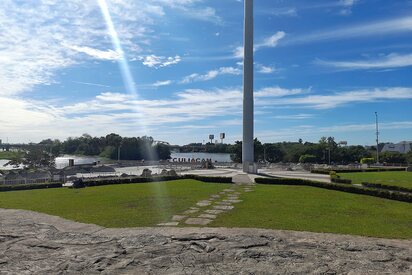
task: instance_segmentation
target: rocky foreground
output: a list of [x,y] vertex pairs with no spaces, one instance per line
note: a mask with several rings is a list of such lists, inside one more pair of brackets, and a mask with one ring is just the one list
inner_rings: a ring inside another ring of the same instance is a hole
[[199,228],[152,228],[130,229],[107,229],[94,225],[81,224],[65,220],[61,218],[28,211],[0,209],[0,274],[67,274],[71,273],[96,274],[204,274],[212,273],[221,274],[275,274],[334,273],[369,274],[389,273],[412,274],[412,241],[377,239],[329,234],[251,229]]

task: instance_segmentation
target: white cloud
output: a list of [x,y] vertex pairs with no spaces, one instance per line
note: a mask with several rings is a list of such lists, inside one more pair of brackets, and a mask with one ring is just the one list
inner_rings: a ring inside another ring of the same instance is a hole
[[148,55],[150,56],[141,57],[138,59],[142,60],[143,65],[144,65],[150,68],[157,68],[155,69],[166,67],[180,63],[181,59],[181,57],[177,55],[174,57],[168,57],[152,55]]
[[260,43],[259,42],[256,46],[256,49],[267,47],[268,47],[272,48],[277,46],[280,40],[284,38],[286,35],[286,33],[282,31],[278,31],[278,32],[271,36],[266,38]]
[[391,88],[382,88],[358,90],[344,92],[334,93],[330,95],[319,95],[311,94],[305,97],[297,97],[278,100],[271,103],[277,105],[288,105],[290,106],[299,105],[306,108],[317,109],[330,109],[349,104],[362,103],[367,103],[380,101],[412,99],[412,88],[396,87]]
[[81,47],[73,45],[72,46],[68,45],[67,48],[80,53],[83,53],[91,57],[102,60],[118,60],[122,58],[123,58],[123,54],[115,51],[113,50],[108,50],[104,51],[84,46],[85,47]]
[[167,86],[172,84],[174,82],[170,80],[166,80],[164,81],[158,81],[152,84],[152,86],[157,87]]
[[276,72],[276,68],[274,67],[266,66],[261,64],[257,64],[256,66],[257,70],[258,73],[265,74],[270,74]]
[[[276,131],[261,131],[256,134],[262,141],[267,140],[272,141],[282,141],[287,140],[296,139],[296,137],[303,137],[308,138],[312,137],[316,140],[318,140],[320,136],[325,135],[332,136],[341,135],[347,140],[349,132],[363,132],[367,133],[371,136],[370,140],[374,139],[373,138],[373,133],[376,126],[373,122],[368,124],[347,124],[333,125],[321,127],[312,125],[302,125],[294,127],[276,129]],[[395,121],[391,122],[386,122],[380,123],[380,130],[394,130],[399,129],[403,130],[408,129],[412,129],[412,121]]]
[[[70,136],[82,135],[85,130],[94,135],[104,135],[110,132],[117,132],[126,136],[132,133],[143,133],[156,136],[167,136],[169,127],[177,127],[211,121],[218,123],[221,119],[236,121],[241,117],[242,107],[242,92],[240,88],[212,90],[191,89],[176,93],[172,98],[156,99],[139,99],[127,94],[108,92],[100,94],[89,100],[68,104],[34,101],[21,98],[0,96],[0,133],[6,133],[9,137],[19,141],[38,141],[47,137],[66,138],[68,134],[66,129],[70,129]],[[279,87],[267,87],[255,92],[256,102],[256,114],[265,111],[264,117],[273,117],[271,110],[278,110],[287,107],[295,108],[325,109],[336,108],[347,104],[364,103],[379,101],[412,100],[412,88],[384,88],[341,92],[328,95],[316,94],[311,89],[287,89]],[[277,115],[276,119],[301,119],[310,118],[310,115],[304,113],[296,115]]]
[[[282,31],[278,31],[277,33],[264,39],[260,42],[255,44],[254,50],[255,52],[262,48],[273,48],[277,46],[280,40],[284,39],[286,35],[286,33]],[[243,59],[244,53],[244,48],[242,47],[236,47],[233,51],[233,58],[239,59]]]
[[400,54],[393,53],[376,59],[372,59],[361,61],[330,61],[318,60],[314,62],[320,65],[333,67],[341,69],[351,70],[374,69],[388,69],[406,67],[412,66],[412,54],[401,55]]
[[182,79],[181,84],[185,84],[194,82],[211,80],[221,75],[238,75],[242,74],[242,70],[238,68],[230,67],[221,67],[221,68],[207,72],[208,73],[201,75],[196,73],[185,77]]
[[398,18],[374,22],[364,23],[364,24],[348,26],[339,28],[338,26],[331,30],[327,30],[305,34],[293,36],[289,36],[281,45],[301,44],[310,43],[321,41],[338,40],[359,37],[365,38],[373,36],[382,35],[391,35],[401,33],[412,32],[412,17],[404,17],[402,18]]
[[273,116],[274,119],[289,120],[303,120],[312,118],[316,115],[312,114],[295,114],[293,115],[281,115]]
[[[0,57],[2,66],[0,66],[0,95],[14,95],[32,90],[37,85],[55,83],[55,73],[61,70],[84,62],[84,54],[94,58],[105,60],[117,60],[122,54],[114,51],[97,0],[72,0],[68,1],[52,0],[24,1],[3,0],[0,3]],[[193,5],[201,1],[179,0],[175,1],[159,0],[145,1],[123,0],[106,0],[120,41],[127,56],[135,57],[143,54],[141,50],[151,43],[154,36],[152,28],[158,20],[165,16],[169,8],[173,9],[177,15],[183,16],[196,15],[192,19],[206,20],[205,17],[211,16],[210,21],[218,18],[212,9],[206,6]],[[180,58],[173,57],[162,61],[158,65],[167,66],[180,62]]]

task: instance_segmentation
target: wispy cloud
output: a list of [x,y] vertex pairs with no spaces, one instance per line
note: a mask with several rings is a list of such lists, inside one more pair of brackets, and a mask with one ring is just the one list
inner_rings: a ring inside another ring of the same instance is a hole
[[152,86],[157,87],[167,86],[172,84],[174,82],[170,80],[166,80],[164,81],[158,81],[152,84]]
[[392,35],[400,33],[412,32],[412,17],[405,17],[401,18],[398,18],[360,24],[341,27],[336,27],[332,30],[326,30],[300,35],[290,36],[282,42],[283,46],[295,44],[303,44],[331,40],[337,40],[362,37],[363,38],[380,35]]
[[122,58],[123,58],[123,54],[110,49],[105,51],[85,46],[81,47],[73,45],[71,45],[65,46],[71,50],[81,53],[83,53],[93,58],[101,60],[112,60],[110,61],[118,60]]
[[166,67],[180,63],[181,59],[182,58],[178,55],[171,57],[159,56],[154,55],[150,55],[146,56],[137,58],[142,61],[143,65],[144,65],[150,68],[157,68],[155,69]]
[[[13,95],[29,91],[38,85],[55,83],[55,74],[60,70],[85,62],[85,55],[102,60],[114,60],[119,58],[123,55],[113,50],[97,1],[72,0],[68,1],[53,1],[49,0],[27,1],[19,1],[5,0],[0,2],[0,61],[2,65],[0,69],[0,95]],[[153,28],[158,19],[164,17],[169,9],[173,9],[175,15],[185,16],[190,15],[195,20],[214,20],[218,17],[213,9],[195,0],[164,1],[160,0],[145,1],[107,0],[111,15],[118,30],[119,39],[127,56],[134,57],[144,55],[143,50],[153,41]],[[178,63],[181,59],[175,56],[164,60],[157,60],[151,57],[144,61],[149,66],[167,66]]]
[[[284,39],[286,35],[286,33],[282,31],[278,31],[278,32],[270,36],[265,38],[260,42],[255,44],[254,50],[255,52],[263,48],[273,48],[277,46],[280,40]],[[236,47],[233,52],[233,58],[242,59],[244,55],[243,48],[244,47]]]
[[396,87],[391,88],[382,88],[359,90],[350,91],[334,93],[329,95],[317,95],[313,94],[303,97],[298,97],[283,99],[272,102],[274,104],[287,106],[285,105],[293,106],[299,105],[306,108],[317,109],[330,109],[349,104],[362,103],[367,103],[381,101],[401,100],[412,99],[412,88]]
[[72,83],[84,85],[91,86],[102,87],[109,88],[112,86],[106,85],[95,83],[86,82],[76,81],[72,81]]
[[[212,90],[190,89],[174,94],[171,98],[157,99],[138,99],[131,95],[119,93],[108,92],[102,93],[91,99],[72,104],[57,105],[55,103],[0,96],[0,101],[2,105],[1,111],[8,116],[0,116],[0,132],[7,132],[10,137],[23,137],[35,140],[46,138],[45,133],[54,137],[67,137],[67,129],[71,129],[70,135],[80,135],[86,130],[95,135],[104,135],[109,131],[116,131],[122,134],[139,131],[143,121],[147,128],[146,134],[152,134],[156,136],[160,133],[165,134],[167,127],[176,127],[210,121],[210,119],[240,120],[242,110],[242,92],[240,88],[228,88]],[[312,118],[308,113],[300,113],[296,115],[271,115],[271,110],[275,111],[285,107],[315,109],[328,109],[340,107],[348,104],[365,103],[379,101],[412,100],[412,88],[386,88],[340,92],[327,95],[317,94],[310,89],[287,89],[274,86],[255,91],[256,103],[256,113],[259,117],[259,112],[264,111],[264,116],[280,119],[298,120]]]
[[206,74],[199,74],[195,73],[188,76],[184,77],[180,83],[182,84],[186,84],[194,82],[205,81],[211,80],[214,79],[219,76],[224,75],[239,75],[242,73],[241,69],[233,67],[221,67],[221,68],[207,72]]
[[388,55],[379,57],[375,59],[364,60],[350,61],[327,61],[319,59],[315,61],[315,64],[347,70],[384,69],[389,69],[407,67],[412,66],[412,54],[407,54],[405,55],[393,53]]
[[[304,125],[286,128],[276,129],[276,131],[261,131],[256,134],[262,139],[260,140],[280,141],[294,139],[297,137],[312,137],[316,140],[323,135],[333,136],[335,135],[344,134],[345,140],[348,136],[348,132],[364,132],[369,133],[371,137],[370,140],[372,140],[373,135],[376,125],[373,123],[369,123],[367,124],[343,124],[326,126]],[[402,121],[384,122],[380,123],[381,130],[412,129],[412,121]]]

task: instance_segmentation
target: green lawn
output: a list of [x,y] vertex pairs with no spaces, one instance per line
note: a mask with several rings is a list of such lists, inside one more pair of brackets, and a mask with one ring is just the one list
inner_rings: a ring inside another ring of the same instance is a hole
[[1,151],[0,154],[0,159],[7,159],[5,160],[9,159],[10,161],[10,159],[19,157],[23,154],[21,152],[7,151]]
[[261,228],[280,229],[319,232],[326,232],[358,235],[391,238],[403,238],[412,239],[412,204],[373,197],[328,190],[313,187],[293,186],[258,185],[254,192],[242,194],[243,203],[237,204],[234,210],[218,217],[210,226],[219,227],[238,227]]
[[[219,216],[210,226],[217,227],[245,227],[296,230],[301,231],[326,232],[392,238],[403,238],[412,239],[412,204],[367,196],[303,186],[257,185],[254,192],[241,194],[242,203],[237,204],[234,210]],[[161,222],[168,222],[173,215],[180,214],[200,201],[227,188],[228,184],[205,183],[193,180],[179,180],[169,182],[137,184],[113,185],[80,189],[68,189],[64,188],[6,192],[0,192],[0,208],[27,209],[54,215],[81,222],[98,224],[107,227],[134,227],[153,226]]]
[[342,178],[347,179],[351,179],[352,183],[359,184],[363,182],[377,183],[382,184],[397,186],[409,188],[412,188],[412,172],[394,171],[394,172],[391,171],[387,172],[369,172],[347,173],[343,173],[339,174]]
[[0,193],[0,208],[26,209],[59,216],[76,221],[96,224],[107,227],[136,227],[153,226],[161,222],[168,222],[172,215],[182,212],[193,206],[200,200],[206,199],[212,194],[216,194],[230,185],[224,184],[205,183],[193,180],[179,180],[169,182],[137,184],[115,185],[77,189],[69,189],[65,188],[6,192]]

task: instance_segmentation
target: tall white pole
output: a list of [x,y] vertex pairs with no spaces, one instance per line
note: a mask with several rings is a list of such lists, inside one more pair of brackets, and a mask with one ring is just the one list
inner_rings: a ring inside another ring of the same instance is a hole
[[243,135],[242,152],[243,172],[252,172],[249,168],[254,162],[254,105],[253,91],[254,89],[254,33],[253,4],[253,0],[245,0],[244,3],[245,14],[244,25],[244,68],[243,83],[244,87],[243,96]]
[[379,164],[379,133],[378,118],[378,114],[379,113],[375,112],[376,122],[376,163]]

